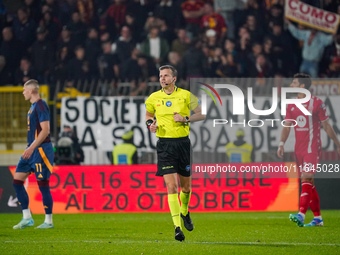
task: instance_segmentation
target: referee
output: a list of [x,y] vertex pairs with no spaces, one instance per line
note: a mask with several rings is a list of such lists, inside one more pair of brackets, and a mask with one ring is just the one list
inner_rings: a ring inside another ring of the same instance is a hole
[[[163,176],[168,192],[168,202],[175,229],[175,239],[179,241],[184,241],[185,237],[182,231],[181,218],[183,219],[184,225],[188,231],[192,231],[194,227],[188,211],[188,206],[191,194],[191,170],[190,163],[191,147],[189,137],[189,122],[199,121],[205,119],[205,116],[201,114],[201,109],[197,98],[188,91],[177,87],[175,84],[177,77],[177,70],[173,67],[169,65],[164,65],[159,68],[159,78],[162,89],[156,92],[152,93],[146,101],[146,124],[149,130],[156,135],[159,139],[157,143],[157,156],[158,160],[156,176]],[[177,176],[179,177],[181,189],[180,195],[181,207],[178,196],[178,181]],[[190,116],[190,109],[195,113]]]

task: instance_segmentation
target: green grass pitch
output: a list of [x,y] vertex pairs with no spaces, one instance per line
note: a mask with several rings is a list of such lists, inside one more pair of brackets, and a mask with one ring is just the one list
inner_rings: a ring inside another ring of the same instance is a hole
[[[289,212],[205,213],[191,213],[195,228],[192,232],[184,231],[186,238],[184,242],[174,241],[174,231],[169,213],[111,214],[75,214],[65,215],[57,214],[53,216],[55,228],[47,230],[37,230],[32,227],[21,230],[13,230],[12,226],[18,223],[21,218],[21,214],[0,214],[0,255],[11,254],[141,254],[290,254],[340,254],[340,211],[323,211],[325,227],[305,228],[300,228],[288,220]],[[36,227],[44,221],[44,215],[33,215]],[[307,213],[307,223],[312,217],[312,213]]]

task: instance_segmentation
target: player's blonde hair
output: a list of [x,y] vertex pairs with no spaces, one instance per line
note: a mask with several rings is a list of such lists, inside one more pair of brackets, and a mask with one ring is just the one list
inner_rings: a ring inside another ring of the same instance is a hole
[[32,86],[34,90],[35,93],[38,93],[39,91],[39,85],[38,81],[34,79],[31,79],[27,81],[24,85],[25,86]]

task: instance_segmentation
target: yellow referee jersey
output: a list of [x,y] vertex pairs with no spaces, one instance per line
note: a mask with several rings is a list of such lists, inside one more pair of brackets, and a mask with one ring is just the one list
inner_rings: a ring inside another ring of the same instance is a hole
[[185,117],[190,115],[190,110],[193,110],[199,105],[197,97],[192,94],[188,91],[175,86],[175,89],[173,93],[169,95],[165,93],[163,89],[160,90],[151,94],[145,103],[146,109],[149,113],[155,114],[157,121],[157,125],[158,127],[156,135],[157,137],[166,138],[176,138],[185,137],[189,135],[189,123],[175,122],[173,117],[175,112],[179,113],[180,115]]

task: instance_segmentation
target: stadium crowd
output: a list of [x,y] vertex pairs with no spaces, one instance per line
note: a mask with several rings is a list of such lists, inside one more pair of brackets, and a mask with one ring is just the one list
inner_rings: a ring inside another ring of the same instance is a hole
[[[110,0],[34,0],[8,1],[0,0],[0,24],[2,32],[0,47],[0,85],[14,84],[20,85],[32,78],[37,79],[39,83],[52,85],[58,82],[71,87],[76,83],[95,82],[103,81],[115,85],[120,82],[127,82],[131,84],[130,94],[142,90],[147,82],[158,81],[158,66],[165,64],[171,64],[179,70],[179,79],[183,83],[191,77],[292,77],[304,62],[303,48],[310,46],[310,41],[304,41],[297,34],[303,27],[284,22],[284,0],[278,0]],[[340,77],[340,32],[322,45],[318,44],[320,54],[315,57],[316,65],[315,70],[317,77]],[[302,1],[335,13],[340,13],[340,1],[329,1],[307,0]]]

